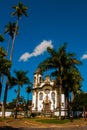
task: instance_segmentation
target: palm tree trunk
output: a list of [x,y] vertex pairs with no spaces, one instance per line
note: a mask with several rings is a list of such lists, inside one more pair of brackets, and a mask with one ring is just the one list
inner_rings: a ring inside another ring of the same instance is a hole
[[68,119],[70,115],[70,108],[68,99],[66,98],[67,105],[66,106],[67,111],[66,112]]
[[[8,79],[6,77],[6,86],[5,90],[3,103],[2,106],[2,117],[6,118],[5,117],[5,109],[7,96],[7,92],[5,91],[8,91],[8,80],[7,82]],[[7,48],[6,57],[7,58],[8,57],[8,53],[10,45],[10,40],[9,40]],[[4,84],[3,83],[4,79],[4,75],[2,74],[1,78],[2,76],[1,86]],[[2,87],[1,87],[0,92],[0,97],[1,99],[1,95]]]
[[59,90],[57,85],[57,105],[56,107],[58,110],[59,106]]
[[67,117],[67,95],[65,93],[65,117]]
[[2,75],[0,75],[0,98],[1,100],[2,88]]
[[71,101],[73,101],[75,96],[74,92],[72,90],[72,97]]
[[2,117],[5,118],[5,114],[6,106],[7,97],[8,89],[8,79],[6,79],[6,85],[5,89],[3,102],[2,107]]
[[4,80],[4,75],[2,73],[1,78],[1,87],[0,94],[2,94],[2,88]]
[[1,97],[2,87],[1,81],[0,83],[0,99],[1,101]]
[[6,57],[8,60],[8,52],[9,52],[11,39],[9,39],[7,47]]
[[18,21],[17,19],[16,26],[13,39],[12,42],[12,46],[10,56],[10,61],[12,61],[12,57],[14,48],[14,44],[17,32],[18,24],[19,19]]
[[61,119],[61,95],[62,85],[62,81],[60,80],[59,93],[59,119]]
[[17,117],[18,105],[20,94],[20,86],[18,86],[17,96],[16,100],[17,99],[16,103],[15,116],[15,120]]
[[[3,111],[2,114],[3,112],[2,117],[6,118],[5,117],[5,110],[7,98],[8,88],[8,77],[6,80],[6,84],[4,96],[4,99],[2,109]],[[12,42],[12,46],[10,56],[10,61],[12,61],[13,50],[14,48],[14,44],[16,36],[16,35],[18,24],[19,19],[18,21],[17,19],[16,26],[13,39]]]
[[29,92],[27,95],[27,106],[29,102]]

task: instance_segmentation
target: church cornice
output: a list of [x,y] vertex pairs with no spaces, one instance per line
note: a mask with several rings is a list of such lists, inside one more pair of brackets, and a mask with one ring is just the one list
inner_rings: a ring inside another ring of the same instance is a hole
[[35,90],[36,92],[36,90],[40,91],[40,90],[44,91],[46,89],[55,90],[56,89],[55,86],[53,86],[48,84],[45,84],[41,87],[36,88],[38,87],[33,88],[33,90]]

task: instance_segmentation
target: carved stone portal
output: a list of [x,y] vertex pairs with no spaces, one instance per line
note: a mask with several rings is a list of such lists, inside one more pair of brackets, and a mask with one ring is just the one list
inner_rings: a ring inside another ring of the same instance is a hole
[[49,113],[50,112],[51,102],[48,98],[48,95],[46,95],[46,98],[43,102],[43,109],[45,113]]

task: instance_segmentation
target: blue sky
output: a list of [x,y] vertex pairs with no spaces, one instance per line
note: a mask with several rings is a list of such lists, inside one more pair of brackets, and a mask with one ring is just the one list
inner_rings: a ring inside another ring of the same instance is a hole
[[[21,69],[25,71],[27,70],[29,71],[28,75],[31,81],[33,82],[33,74],[37,68],[40,62],[47,58],[49,55],[46,50],[47,46],[53,47],[56,49],[63,45],[64,42],[67,42],[67,52],[72,52],[76,53],[76,57],[77,59],[82,61],[83,65],[82,64],[79,68],[80,72],[84,80],[82,84],[82,90],[86,92],[87,92],[87,1],[85,0],[21,0],[22,1],[24,5],[28,6],[28,18],[27,18],[23,16],[21,19],[19,23],[19,33],[17,37],[16,37],[14,49],[13,60],[13,65],[11,69],[11,71],[15,70],[19,70]],[[5,42],[1,44],[0,42],[1,47],[2,45],[6,50],[9,37],[6,33],[6,35],[3,34],[4,30],[4,26],[8,24],[9,21],[14,22],[16,21],[16,16],[11,18],[10,14],[14,11],[12,8],[13,5],[17,5],[20,0],[4,0],[0,0],[0,33],[2,33],[5,37]],[[8,95],[8,101],[10,101],[17,96],[16,95],[14,91],[15,87],[11,90],[9,90]],[[25,86],[22,90],[21,95],[27,97],[25,90]],[[3,86],[3,90],[4,92],[4,88]]]

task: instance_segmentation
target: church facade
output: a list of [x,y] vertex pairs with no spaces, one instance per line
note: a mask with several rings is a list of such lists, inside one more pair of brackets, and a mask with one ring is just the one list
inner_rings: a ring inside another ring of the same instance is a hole
[[[55,83],[55,80],[51,80],[49,76],[48,75],[43,79],[42,75],[38,69],[34,74],[34,81],[32,95],[32,112],[41,113],[49,113],[54,112],[58,117],[58,110],[57,112],[59,105],[59,101],[58,90]],[[61,109],[62,111],[61,115],[64,115],[65,105],[65,98],[64,94],[61,94]]]

